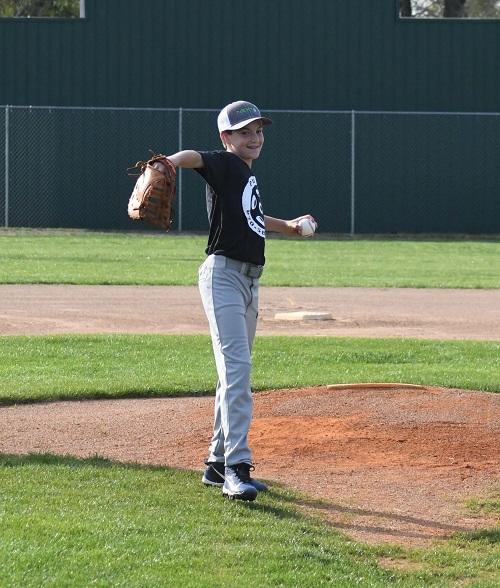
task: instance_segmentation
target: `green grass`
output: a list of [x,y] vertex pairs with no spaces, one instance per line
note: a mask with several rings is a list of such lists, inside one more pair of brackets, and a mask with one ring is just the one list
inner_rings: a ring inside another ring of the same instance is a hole
[[[0,454],[0,485],[3,491],[0,506],[0,585],[29,587],[50,586],[127,586],[246,587],[289,586],[306,587],[333,586],[337,588],[398,586],[409,587],[439,586],[443,588],[464,585],[487,588],[498,585],[498,533],[493,530],[463,535],[427,550],[410,550],[392,547],[368,547],[347,539],[319,520],[300,514],[297,503],[305,499],[280,487],[260,496],[257,503],[241,503],[221,500],[220,490],[203,488],[198,473],[162,468],[118,464],[97,458],[84,460],[46,455],[17,457]],[[390,559],[414,564],[406,570],[389,570],[378,563]]]
[[456,588],[464,586],[475,588],[495,588],[500,585],[500,571],[498,563],[500,559],[500,527],[468,533],[459,533],[450,540],[431,547],[427,549],[405,549],[400,547],[382,546],[375,549],[379,556],[379,561],[384,562],[389,569],[408,570],[407,578],[418,577],[420,581],[419,586],[452,586]]
[[[449,240],[401,239],[287,239],[269,238],[266,249],[267,261],[262,284],[270,286],[324,286],[466,288],[500,288],[500,241],[460,239]],[[0,230],[0,283],[121,284],[138,284],[191,285],[196,283],[198,267],[205,257],[206,236],[165,234],[107,233],[71,231]]]
[[[165,395],[204,394],[214,392],[215,374],[211,346],[208,336],[196,335],[176,336],[162,335],[57,335],[34,337],[20,336],[0,338],[0,402],[6,403],[64,399]],[[298,337],[262,337],[256,341],[254,352],[253,385],[256,390],[363,381],[390,381],[492,391],[500,391],[500,342],[415,340],[407,339],[377,339]]]
[[471,499],[465,504],[472,514],[477,516],[488,515],[496,513],[500,516],[500,488],[488,496],[484,497],[480,499]]

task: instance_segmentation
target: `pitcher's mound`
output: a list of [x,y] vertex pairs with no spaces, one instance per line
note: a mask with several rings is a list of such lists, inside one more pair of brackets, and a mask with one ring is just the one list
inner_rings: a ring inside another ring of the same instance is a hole
[[251,437],[259,472],[309,494],[325,503],[304,500],[304,505],[327,516],[333,525],[360,539],[379,542],[419,543],[455,532],[495,524],[494,520],[474,518],[465,508],[465,499],[493,490],[500,473],[500,395],[449,389],[384,386],[371,387],[339,387],[276,391],[259,394]]

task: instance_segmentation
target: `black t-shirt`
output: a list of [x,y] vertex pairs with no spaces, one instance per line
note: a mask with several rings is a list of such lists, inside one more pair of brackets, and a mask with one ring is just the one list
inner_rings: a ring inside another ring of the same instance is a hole
[[264,215],[256,179],[248,165],[235,154],[224,151],[214,151],[210,152],[200,152],[205,166],[196,170],[206,181],[207,210],[210,223],[208,243],[206,250],[207,254],[223,255],[234,259],[259,265],[264,265],[265,231]]

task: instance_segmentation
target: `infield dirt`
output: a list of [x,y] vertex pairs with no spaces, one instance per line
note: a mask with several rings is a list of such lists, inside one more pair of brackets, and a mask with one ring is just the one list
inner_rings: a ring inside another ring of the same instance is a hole
[[[267,391],[255,395],[251,441],[259,477],[304,492],[300,506],[321,516],[350,536],[369,542],[386,542],[410,545],[425,544],[461,531],[490,527],[499,522],[490,516],[473,516],[465,507],[465,499],[497,493],[500,479],[500,394],[448,389],[362,389],[328,390],[326,386],[308,389]],[[50,452],[84,457],[98,455],[119,461],[165,465],[201,471],[211,430],[213,398],[195,398],[104,400],[0,407],[0,451],[7,453]],[[400,336],[451,339],[459,338],[500,340],[500,291],[418,290],[295,289],[271,288],[262,290],[260,334],[306,334],[360,336]],[[196,289],[153,287],[154,299],[140,287],[0,286],[2,334],[41,334],[71,332],[207,332]],[[335,320],[322,323],[275,323],[272,318],[279,310],[319,310],[331,312]],[[142,295],[147,296],[155,312],[132,312],[143,307]],[[163,319],[155,321],[161,307]]]
[[[461,339],[500,340],[500,290],[333,288],[301,288],[261,287],[258,335],[311,335],[369,337],[407,337],[437,339]],[[0,285],[0,335],[76,333],[209,333],[197,287],[133,286]],[[277,321],[273,318],[278,312],[330,312],[332,321]]]

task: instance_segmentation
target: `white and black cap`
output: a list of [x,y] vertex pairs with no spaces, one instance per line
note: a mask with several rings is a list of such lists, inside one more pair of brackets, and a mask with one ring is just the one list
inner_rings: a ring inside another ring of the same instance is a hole
[[262,121],[263,125],[267,125],[272,124],[271,119],[262,116],[259,109],[252,103],[245,101],[236,101],[225,106],[218,115],[218,121],[217,119],[219,133],[220,132],[240,129],[254,121],[258,120]]

